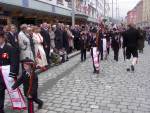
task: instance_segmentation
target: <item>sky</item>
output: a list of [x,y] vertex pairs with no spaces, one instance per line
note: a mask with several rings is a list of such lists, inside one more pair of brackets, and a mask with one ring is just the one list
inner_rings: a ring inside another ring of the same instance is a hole
[[136,5],[140,0],[118,0],[120,9],[120,15],[121,17],[125,17],[126,16],[128,11],[134,8]]
[[[125,18],[125,17],[127,14],[127,12],[134,8],[136,5],[140,0],[118,0],[119,12],[120,17]],[[116,16],[116,12],[115,14],[116,10],[116,0],[113,0],[114,1],[114,17]],[[110,1],[109,2],[110,4],[112,0],[108,0]],[[111,6],[110,7],[111,9]],[[111,15],[111,14],[110,13],[110,15]]]

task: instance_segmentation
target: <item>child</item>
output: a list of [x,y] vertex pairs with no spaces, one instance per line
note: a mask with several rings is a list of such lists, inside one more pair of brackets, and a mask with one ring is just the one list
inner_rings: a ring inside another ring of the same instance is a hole
[[38,105],[38,109],[41,109],[43,105],[43,101],[42,101],[39,99],[38,98],[37,92],[38,88],[38,77],[36,73],[34,72],[35,70],[35,66],[34,61],[30,60],[32,59],[27,58],[23,60],[22,61],[23,66],[24,70],[24,71],[22,75],[16,82],[12,87],[13,90],[20,86],[23,82],[24,89],[24,93],[27,98],[28,108],[28,113],[34,113],[34,110],[33,101],[37,103]]

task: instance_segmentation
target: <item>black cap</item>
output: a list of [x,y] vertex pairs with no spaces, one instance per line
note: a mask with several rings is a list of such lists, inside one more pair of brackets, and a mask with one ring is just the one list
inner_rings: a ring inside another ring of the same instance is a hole
[[32,64],[34,64],[34,61],[33,60],[28,58],[27,56],[25,59],[21,61],[21,63]]

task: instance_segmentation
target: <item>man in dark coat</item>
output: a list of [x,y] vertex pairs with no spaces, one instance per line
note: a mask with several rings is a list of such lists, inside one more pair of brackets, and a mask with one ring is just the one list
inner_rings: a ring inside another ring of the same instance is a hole
[[5,71],[1,69],[3,68],[1,67],[6,66],[10,66],[10,71],[9,76],[13,78],[16,78],[16,68],[17,66],[16,59],[14,51],[14,48],[11,46],[7,44],[6,43],[4,33],[3,31],[0,31],[0,113],[4,113],[4,108],[5,92],[6,87],[3,77],[6,75],[3,75],[2,71]]
[[18,35],[16,31],[16,27],[13,25],[11,25],[10,28],[10,32],[7,33],[7,41],[10,45],[11,43],[11,45],[14,49],[16,61],[17,61],[16,64],[17,64],[16,73],[18,76],[19,72],[19,65],[20,57],[19,46],[18,39]]
[[[138,56],[138,50],[137,52],[138,46],[139,32],[132,26],[134,25],[128,25],[129,28],[128,29],[124,34],[123,37],[123,48],[126,48],[126,58],[128,61],[131,57],[132,54],[133,58],[131,66],[131,71],[134,71],[134,67],[137,62]],[[130,71],[130,68],[127,68],[127,71]]]
[[85,61],[86,59],[86,54],[87,40],[87,36],[86,32],[82,31],[84,32],[81,32],[80,46],[81,54],[81,62]]
[[69,37],[67,31],[66,27],[65,29],[64,27],[63,34],[63,48],[65,48],[65,50],[67,53],[68,55],[69,51]]
[[43,23],[41,30],[41,34],[43,38],[43,46],[45,51],[48,64],[50,63],[49,57],[50,47],[50,37],[47,23]]
[[63,32],[61,28],[61,25],[59,23],[56,28],[55,35],[55,45],[56,49],[60,50],[61,49],[63,48]]
[[78,28],[77,27],[76,25],[74,29],[72,29],[72,33],[74,36],[74,48],[77,50],[81,49],[80,48],[79,44],[80,46],[79,41],[80,43],[80,32]]

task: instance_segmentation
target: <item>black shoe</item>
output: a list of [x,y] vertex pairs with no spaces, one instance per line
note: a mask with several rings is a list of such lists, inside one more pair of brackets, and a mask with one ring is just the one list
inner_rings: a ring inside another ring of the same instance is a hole
[[135,70],[133,65],[131,65],[131,69],[134,73],[134,69]]
[[130,70],[130,68],[127,68],[127,72],[131,71]]
[[97,69],[96,74],[99,74],[99,70],[98,71]]
[[95,75],[96,71],[96,70],[94,70],[93,72]]
[[43,102],[42,102],[38,105],[38,109],[42,109],[43,105]]

